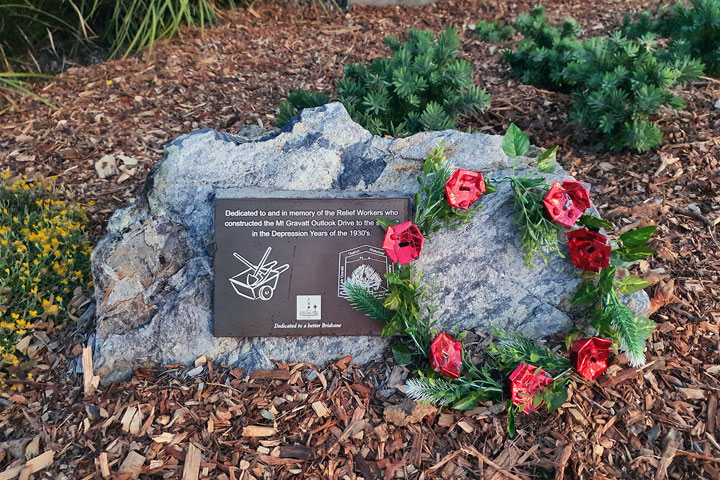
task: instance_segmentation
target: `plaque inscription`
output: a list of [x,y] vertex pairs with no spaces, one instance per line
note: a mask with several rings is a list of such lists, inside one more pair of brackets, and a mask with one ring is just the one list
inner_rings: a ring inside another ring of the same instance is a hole
[[384,274],[393,270],[394,266],[381,247],[384,232],[376,218],[402,222],[409,219],[409,201],[405,198],[304,199],[288,198],[215,199],[215,231],[214,336],[242,336],[379,335],[383,327],[377,321],[352,309],[344,297],[343,284],[349,279],[381,297],[387,290],[387,283]]

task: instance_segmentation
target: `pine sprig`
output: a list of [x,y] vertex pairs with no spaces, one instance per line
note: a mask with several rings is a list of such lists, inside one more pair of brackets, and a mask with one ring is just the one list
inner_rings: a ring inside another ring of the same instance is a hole
[[[452,398],[457,396],[458,385],[442,378],[417,377],[407,380],[405,384],[405,394],[410,398],[417,400],[426,401],[438,405],[444,405],[453,401]],[[467,393],[467,390],[463,388],[462,393]]]
[[379,299],[365,288],[362,286],[348,281],[343,284],[343,292],[351,306],[355,309],[375,319],[384,323],[391,321],[393,317],[393,313],[383,305],[383,300]]
[[613,294],[607,305],[596,315],[595,321],[598,326],[604,327],[609,324],[618,339],[620,350],[627,355],[630,365],[634,367],[638,367],[645,364],[645,339],[640,333],[634,313],[625,305],[620,302],[617,295]]
[[548,348],[537,343],[518,334],[511,333],[499,332],[498,334],[499,340],[490,347],[489,352],[494,358],[498,369],[504,372],[509,372],[522,362],[531,364],[551,373],[557,373],[568,369],[571,367],[569,360],[558,355]]
[[[550,187],[543,177],[516,177],[514,165],[512,175],[499,180],[510,182],[513,195],[515,215],[515,222],[521,235],[521,244],[525,254],[525,262],[528,267],[532,267],[532,259],[538,254],[546,264],[553,252],[561,256],[558,236],[559,226],[546,217],[543,204],[544,194]],[[502,150],[509,158],[514,158],[516,165],[518,158],[526,155],[530,148],[529,137],[512,122],[502,140]],[[550,173],[555,170],[556,163],[555,159],[557,146],[544,152],[538,157],[535,168],[539,172]]]
[[426,238],[443,227],[458,227],[469,222],[480,206],[478,202],[467,210],[456,209],[450,206],[445,196],[445,185],[454,170],[444,155],[444,145],[440,144],[427,158],[423,164],[421,174],[418,178],[419,187],[415,197],[415,211],[414,222]]
[[559,246],[559,240],[558,235],[560,228],[557,224],[546,217],[543,203],[544,193],[549,187],[542,178],[514,178],[510,179],[515,209],[515,221],[521,236],[521,244],[525,254],[525,264],[529,267],[533,267],[533,259],[536,255],[541,257],[546,264],[551,257],[555,253],[562,257]]
[[503,389],[501,384],[488,375],[483,377],[473,379],[465,376],[460,377],[454,381],[447,380],[441,377],[431,377],[423,376],[408,380],[405,385],[405,393],[410,398],[425,401],[439,405],[451,404],[455,409],[466,410],[475,406],[481,401],[496,401],[501,398]]

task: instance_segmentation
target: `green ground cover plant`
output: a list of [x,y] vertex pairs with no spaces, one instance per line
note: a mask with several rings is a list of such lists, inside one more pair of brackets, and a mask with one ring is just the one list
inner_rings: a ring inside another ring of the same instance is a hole
[[90,270],[90,258],[91,248],[85,237],[85,211],[83,207],[58,199],[56,190],[46,179],[30,179],[25,176],[11,177],[8,171],[0,175],[0,378],[14,376],[23,361],[22,351],[16,346],[35,330],[50,329],[55,325],[67,322],[73,314],[72,298],[78,293],[91,287]]
[[479,38],[483,41],[497,43],[506,41],[511,39],[515,29],[501,20],[496,19],[491,22],[480,21],[475,25]]
[[649,40],[638,41],[624,38],[617,33],[608,38],[594,38],[584,42],[574,54],[574,59],[563,71],[564,80],[571,86],[573,93],[572,119],[577,123],[602,134],[607,146],[613,150],[629,149],[644,152],[662,144],[662,131],[651,120],[663,106],[681,110],[684,106],[683,99],[669,90],[678,84],[695,79],[702,73],[702,65],[698,61],[686,58],[670,62],[661,61],[654,53],[654,44]]
[[512,66],[513,74],[525,83],[558,91],[568,91],[562,72],[565,67],[573,58],[573,54],[580,46],[580,42],[577,37],[581,30],[580,26],[574,19],[566,19],[560,29],[552,27],[546,20],[545,11],[542,6],[536,6],[528,13],[521,13],[515,20],[516,29],[523,35],[523,39],[519,42],[515,50],[507,49],[503,50],[503,58]]
[[[426,130],[441,130],[455,128],[457,121],[461,116],[481,113],[489,106],[490,96],[472,81],[473,69],[467,61],[458,58],[459,36],[454,29],[448,28],[436,36],[430,31],[408,30],[406,42],[402,42],[395,36],[385,37],[384,42],[392,52],[392,56],[374,59],[369,65],[359,63],[346,65],[342,79],[338,83],[338,98],[345,106],[352,118],[374,134],[381,135],[403,136]],[[315,92],[296,91],[278,107],[281,113],[278,119],[279,126],[283,125],[301,108],[308,107],[312,99],[324,99]]]
[[601,134],[606,147],[615,151],[627,149],[643,152],[659,146],[662,141],[662,131],[652,122],[662,107],[683,108],[683,100],[669,90],[676,85],[695,79],[702,74],[702,63],[677,49],[659,52],[652,38],[628,39],[615,32],[608,38],[597,37],[582,41],[577,39],[580,29],[576,21],[567,19],[560,30],[548,25],[542,7],[536,7],[528,14],[521,14],[516,21],[517,28],[525,37],[514,51],[506,50],[504,56],[517,76],[524,82],[557,91],[573,93],[573,103],[571,117],[574,122]]
[[639,38],[651,32],[673,40],[668,50],[676,55],[684,54],[701,60],[705,65],[707,74],[716,75],[720,74],[720,0],[691,0],[690,6],[682,2],[660,9],[655,16],[647,12],[642,12],[634,23],[629,15],[625,15],[622,30],[624,35],[634,38]]

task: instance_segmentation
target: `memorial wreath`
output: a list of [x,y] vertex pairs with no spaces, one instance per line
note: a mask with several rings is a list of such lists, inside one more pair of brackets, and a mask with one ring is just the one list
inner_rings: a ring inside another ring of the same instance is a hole
[[[530,148],[529,138],[512,123],[501,142],[504,153],[515,160],[511,175],[496,179],[485,179],[481,172],[453,168],[444,156],[442,145],[435,149],[423,163],[417,192],[414,197],[415,212],[412,221],[396,224],[378,219],[385,230],[383,248],[390,259],[398,264],[396,270],[386,274],[389,290],[381,297],[351,280],[343,287],[352,307],[383,323],[382,337],[405,336],[409,341],[391,346],[397,364],[411,367],[417,375],[405,383],[405,393],[410,397],[462,410],[474,409],[480,402],[508,400],[508,432],[513,437],[515,412],[533,412],[544,404],[552,412],[567,400],[569,386],[574,380],[593,381],[606,371],[611,352],[623,352],[633,367],[645,364],[645,343],[656,326],[648,317],[637,316],[621,300],[621,295],[633,294],[650,284],[627,271],[627,267],[654,253],[646,244],[657,227],[649,226],[627,231],[612,242],[600,231],[613,225],[586,212],[591,208],[589,189],[580,182],[568,179],[550,185],[540,173],[552,173],[556,167],[557,146],[545,151],[538,157],[533,175],[519,177],[514,173],[518,158],[526,155]],[[477,364],[462,342],[468,332],[438,332],[434,327],[433,287],[423,284],[422,273],[410,263],[419,258],[426,238],[443,228],[452,228],[467,224],[480,208],[478,199],[497,190],[494,185],[509,181],[514,201],[515,216],[527,267],[537,256],[546,262],[552,254],[560,255],[560,232],[566,230],[570,260],[581,272],[582,282],[572,300],[573,304],[586,306],[592,329],[575,330],[566,337],[569,359],[520,334],[497,331],[487,350],[488,358]]]

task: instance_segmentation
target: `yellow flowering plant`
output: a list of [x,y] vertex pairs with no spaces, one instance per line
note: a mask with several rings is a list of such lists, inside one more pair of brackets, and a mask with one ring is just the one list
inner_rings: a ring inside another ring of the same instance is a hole
[[68,306],[76,288],[86,289],[92,286],[90,279],[90,254],[92,249],[86,239],[85,230],[86,215],[84,207],[58,199],[59,190],[48,179],[23,176],[12,177],[8,171],[0,174],[0,377],[14,376],[15,367],[21,364],[22,353],[17,350],[16,345],[21,339],[35,330],[67,321],[71,316]]

